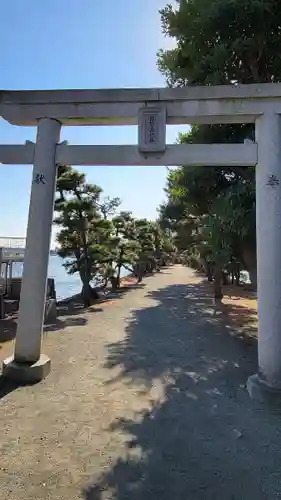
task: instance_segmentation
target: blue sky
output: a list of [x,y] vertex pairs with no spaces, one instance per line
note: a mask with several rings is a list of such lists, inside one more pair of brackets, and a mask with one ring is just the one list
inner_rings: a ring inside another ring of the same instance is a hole
[[[172,41],[164,38],[161,32],[159,9],[167,4],[168,0],[121,0],[117,1],[83,0],[8,0],[1,3],[0,36],[0,56],[1,64],[0,89],[9,89],[149,87],[165,86],[165,81],[156,68],[156,53],[159,48],[171,46]],[[152,218],[156,217],[156,208],[163,199],[166,171],[164,167],[104,167],[84,167],[88,181],[102,186],[105,196],[118,196],[123,200],[122,209],[131,210],[135,216]],[[0,236],[24,236],[26,232],[31,176],[31,166],[10,166],[0,165],[1,182],[0,209]],[[74,144],[135,144],[137,139],[136,127],[63,127],[61,139]],[[35,140],[35,128],[15,127],[0,120],[0,144],[19,144],[29,140]],[[167,143],[173,143],[177,136],[179,127],[167,127]]]

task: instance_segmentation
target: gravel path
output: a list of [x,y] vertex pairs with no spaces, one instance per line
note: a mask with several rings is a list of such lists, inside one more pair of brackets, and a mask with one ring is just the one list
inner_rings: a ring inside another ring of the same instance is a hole
[[[204,286],[191,270],[176,266],[144,281],[145,286],[132,291],[110,304],[93,307],[90,312],[62,317],[58,329],[46,333],[43,351],[52,357],[52,372],[46,380],[36,386],[12,389],[0,382],[1,411],[0,470],[1,500],[220,500],[272,500],[281,498],[281,423],[279,411],[260,407],[249,400],[245,387],[246,378],[256,370],[256,342],[231,326],[204,292]],[[234,313],[239,316],[239,308]]]

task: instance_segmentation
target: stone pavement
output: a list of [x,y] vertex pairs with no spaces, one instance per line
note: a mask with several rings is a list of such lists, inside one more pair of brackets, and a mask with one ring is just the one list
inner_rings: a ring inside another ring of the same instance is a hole
[[260,407],[249,399],[244,386],[248,376],[256,371],[256,340],[234,318],[242,315],[239,305],[232,307],[231,315],[222,308],[214,306],[203,282],[189,269],[176,266],[145,280],[145,285],[129,292],[110,304],[96,306],[84,314],[80,310],[62,318],[56,328],[49,329],[45,336],[44,352],[52,358],[52,372],[46,380],[36,386],[17,388],[0,382],[0,420],[1,428],[0,451],[0,474],[1,500],[130,500],[272,500],[281,498],[281,436],[280,413],[278,409]]

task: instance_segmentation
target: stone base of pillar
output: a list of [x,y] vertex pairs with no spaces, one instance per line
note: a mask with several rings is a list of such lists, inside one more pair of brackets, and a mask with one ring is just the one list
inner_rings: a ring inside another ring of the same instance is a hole
[[31,384],[39,382],[48,376],[50,372],[51,366],[51,360],[45,355],[41,355],[39,360],[33,364],[23,363],[19,363],[15,361],[13,356],[6,359],[3,362],[2,376],[13,381],[24,384]]
[[267,383],[257,374],[249,377],[247,383],[247,389],[249,394],[252,399],[263,403],[267,403],[276,405],[281,406],[281,388],[272,387]]

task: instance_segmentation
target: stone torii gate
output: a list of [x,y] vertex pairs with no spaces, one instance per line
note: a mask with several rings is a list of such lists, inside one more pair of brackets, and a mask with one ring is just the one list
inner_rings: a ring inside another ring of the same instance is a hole
[[[4,361],[3,374],[9,378],[38,382],[50,372],[50,360],[41,353],[41,345],[48,263],[57,169],[57,164],[86,165],[166,165],[243,166],[256,167],[257,243],[259,336],[258,346],[259,356],[259,374],[249,377],[248,386],[251,396],[264,394],[265,391],[279,391],[281,387],[281,150],[280,116],[281,112],[281,84],[262,84],[256,85],[146,89],[22,91],[0,91],[0,115],[11,124],[37,127],[36,145],[28,141],[25,145],[0,145],[0,162],[6,164],[34,164],[27,233],[26,249],[20,306],[14,356]],[[210,124],[215,123],[256,123],[256,143],[247,141],[243,144],[187,145],[166,145],[166,124]],[[137,125],[139,125],[139,146],[84,146],[59,143],[61,126]]]

